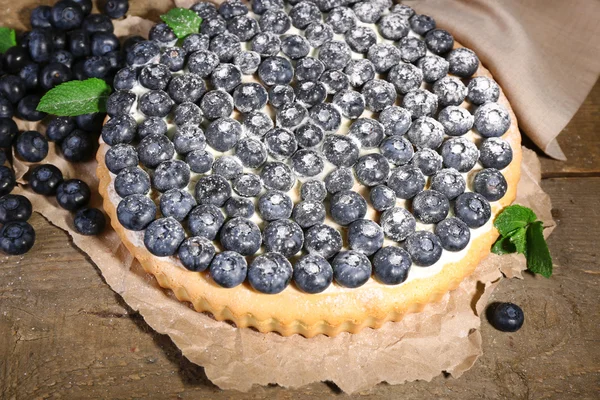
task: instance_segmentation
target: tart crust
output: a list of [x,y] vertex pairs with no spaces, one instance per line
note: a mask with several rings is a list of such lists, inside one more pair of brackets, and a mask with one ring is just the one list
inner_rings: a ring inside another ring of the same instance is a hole
[[[179,301],[191,303],[196,311],[210,313],[216,320],[233,322],[239,328],[252,327],[261,332],[277,332],[284,336],[299,334],[309,338],[322,333],[332,337],[342,332],[357,333],[366,327],[379,328],[387,321],[399,321],[408,313],[420,312],[429,303],[440,301],[446,293],[457,288],[460,283],[473,272],[481,260],[487,256],[498,235],[497,230],[488,224],[478,229],[489,229],[470,241],[463,259],[444,265],[439,273],[425,278],[417,278],[395,286],[384,285],[372,278],[366,285],[351,289],[341,287],[334,283],[327,291],[316,294],[306,294],[291,285],[279,294],[270,295],[257,292],[246,282],[234,288],[227,289],[218,286],[210,279],[207,272],[194,272],[183,268],[176,257],[155,257],[144,247],[141,233],[128,231],[118,223],[112,178],[103,160],[108,146],[102,142],[97,155],[98,165],[99,191],[103,198],[104,209],[110,217],[112,226],[130,252],[140,263],[146,272],[153,275],[161,287],[172,290]],[[513,151],[513,161],[502,171],[508,184],[508,191],[502,199],[492,204],[492,221],[503,208],[514,202],[521,169],[521,138],[515,114],[501,89],[498,102],[508,108],[511,118],[511,128],[501,137],[510,143]],[[492,77],[489,71],[481,65],[475,75]]]

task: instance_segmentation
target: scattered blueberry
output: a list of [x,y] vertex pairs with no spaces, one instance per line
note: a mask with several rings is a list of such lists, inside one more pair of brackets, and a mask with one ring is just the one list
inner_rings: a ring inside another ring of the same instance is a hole
[[498,303],[492,305],[490,309],[490,323],[497,329],[504,332],[514,332],[520,329],[524,322],[524,314],[522,309],[514,303]]
[[63,208],[70,211],[76,210],[86,205],[90,201],[91,193],[89,186],[84,182],[78,179],[70,179],[64,181],[58,185],[56,192],[56,199],[58,204]]
[[[49,164],[35,166],[30,173],[29,184],[34,192],[44,195],[54,195],[59,184],[63,181],[63,177],[61,171],[53,165]],[[0,166],[0,176],[4,179],[0,179],[0,194],[7,194],[15,186],[14,173],[8,167]],[[7,186],[4,177],[8,174],[4,171],[8,171],[12,177],[12,186],[10,186],[10,190],[6,191]]]
[[81,6],[73,1],[67,0],[61,0],[54,5],[51,9],[50,16],[50,23],[57,29],[66,31],[74,29],[79,27],[83,21],[84,15]]
[[24,221],[12,221],[5,224],[0,230],[0,250],[5,253],[11,255],[20,255],[26,253],[33,247],[35,240],[35,232],[32,226],[28,223]]
[[106,225],[106,218],[102,212],[95,208],[83,208],[76,212],[74,219],[74,226],[76,231],[81,234],[90,236],[97,235],[103,231]]
[[5,224],[11,221],[27,221],[30,217],[32,213],[32,205],[28,198],[21,195],[6,194],[0,198],[0,223]]
[[48,142],[46,138],[37,131],[26,131],[19,134],[16,138],[15,145],[15,149],[18,155],[24,160],[30,162],[38,162],[43,160],[48,155]]

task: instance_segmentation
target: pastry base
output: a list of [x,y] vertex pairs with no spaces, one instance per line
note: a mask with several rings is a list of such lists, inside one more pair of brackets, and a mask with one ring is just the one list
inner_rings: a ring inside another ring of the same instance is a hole
[[[161,287],[172,290],[179,301],[191,303],[196,311],[210,313],[216,320],[233,322],[239,328],[251,327],[261,332],[277,332],[284,336],[299,334],[309,338],[322,333],[332,337],[342,332],[357,333],[366,327],[378,328],[388,321],[399,321],[408,313],[420,312],[428,303],[437,302],[448,292],[455,289],[467,276],[471,275],[480,261],[488,255],[499,233],[493,227],[471,241],[465,255],[461,260],[444,265],[439,273],[422,279],[417,278],[395,286],[383,285],[372,278],[365,286],[352,289],[344,288],[334,283],[327,291],[317,294],[305,294],[290,284],[283,292],[273,295],[262,294],[252,289],[247,282],[234,288],[226,289],[218,286],[210,278],[207,272],[193,272],[182,267],[176,257],[155,257],[144,247],[142,233],[128,231],[121,226],[116,216],[117,196],[114,192],[112,179],[103,159],[108,146],[102,142],[97,154],[98,166],[99,189],[104,201],[104,209],[111,219],[112,226],[128,249],[148,273],[156,278]],[[513,151],[513,162],[502,171],[508,184],[508,191],[502,199],[492,204],[492,220],[504,208],[514,201],[520,176],[521,154],[521,139],[516,118],[505,95],[501,90],[499,101],[510,111],[512,125],[502,138],[509,142]],[[475,75],[492,77],[488,70],[481,66]]]

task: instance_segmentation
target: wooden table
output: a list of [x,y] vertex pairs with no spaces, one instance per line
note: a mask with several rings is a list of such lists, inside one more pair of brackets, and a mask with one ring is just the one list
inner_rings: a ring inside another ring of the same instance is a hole
[[[22,257],[0,257],[0,399],[66,398],[283,398],[306,399],[329,397],[341,393],[333,384],[316,383],[294,391],[274,386],[258,387],[246,394],[218,390],[206,377],[202,368],[186,360],[168,336],[157,334],[110,289],[93,263],[73,245],[66,233],[52,226],[40,215],[34,214],[31,221],[39,237],[32,251]],[[558,139],[569,160],[563,163],[542,157],[544,179],[541,185],[553,200],[553,214],[559,225],[548,242],[556,265],[552,279],[528,275],[522,280],[504,280],[490,301],[512,301],[522,306],[526,316],[525,326],[518,332],[512,334],[497,332],[484,320],[482,328],[484,354],[471,369],[459,379],[440,376],[429,382],[414,382],[396,386],[382,384],[356,396],[375,399],[399,398],[406,399],[439,398],[461,400],[475,398],[498,399],[597,399],[600,395],[600,223],[600,133],[595,125],[600,124],[600,84],[597,84],[576,116]],[[10,1],[0,0],[4,15],[19,16],[1,24],[23,29],[29,14],[22,3],[39,4],[36,0],[24,0],[13,6]],[[133,13],[155,16],[162,10],[148,9],[136,1]]]

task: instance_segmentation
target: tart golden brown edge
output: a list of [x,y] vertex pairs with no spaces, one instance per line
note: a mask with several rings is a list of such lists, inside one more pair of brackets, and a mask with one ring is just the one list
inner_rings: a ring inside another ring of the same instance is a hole
[[[122,227],[116,216],[118,197],[114,192],[112,179],[103,159],[109,146],[101,142],[97,155],[99,186],[105,212],[110,216],[112,226],[130,252],[140,263],[146,272],[154,276],[161,287],[172,290],[179,301],[191,303],[195,311],[210,313],[216,320],[233,322],[239,328],[252,327],[261,332],[277,332],[284,336],[299,334],[309,338],[322,333],[332,337],[342,332],[359,333],[364,327],[378,328],[388,321],[400,321],[404,315],[422,311],[428,303],[439,302],[445,294],[457,288],[462,281],[473,273],[477,266],[490,252],[491,247],[499,235],[490,222],[477,230],[488,229],[471,240],[464,256],[459,260],[443,265],[441,271],[430,277],[413,279],[396,286],[383,285],[372,278],[363,286],[351,289],[332,284],[328,290],[317,294],[307,294],[290,285],[279,294],[265,294],[254,291],[247,282],[233,288],[223,288],[215,284],[208,275],[208,271],[196,272],[185,269],[175,257],[155,257],[144,246],[142,233],[129,231]],[[508,184],[508,190],[503,198],[492,204],[492,221],[499,212],[514,201],[521,170],[521,138],[516,117],[504,93],[501,89],[498,102],[508,108],[511,118],[511,128],[501,137],[509,142],[513,151],[513,160],[502,172]],[[481,65],[474,76],[485,76],[492,78],[491,73]]]

